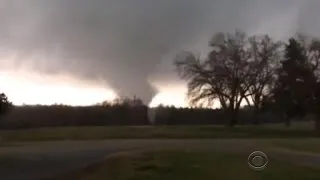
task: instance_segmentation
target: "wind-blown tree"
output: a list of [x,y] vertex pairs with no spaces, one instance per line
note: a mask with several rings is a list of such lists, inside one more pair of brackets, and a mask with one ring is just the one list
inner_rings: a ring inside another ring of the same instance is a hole
[[247,77],[250,79],[249,97],[245,97],[247,104],[254,109],[254,124],[259,124],[259,119],[258,114],[260,113],[265,102],[270,96],[276,77],[275,75],[280,62],[279,60],[281,56],[281,51],[280,46],[281,48],[282,43],[278,41],[274,41],[267,35],[262,36],[254,36],[249,39],[250,46],[249,50],[251,54],[252,63],[253,65],[251,69],[251,76]]
[[318,67],[318,53],[316,49],[316,41],[312,42],[308,45],[300,39],[291,38],[288,43],[285,47],[285,54],[279,73],[278,81],[274,90],[274,96],[277,102],[285,113],[286,126],[290,126],[291,118],[297,116],[303,117],[311,107],[313,103],[316,86],[317,79],[315,75],[315,72]]
[[231,127],[237,124],[238,114],[242,100],[248,96],[248,91],[253,80],[249,78],[252,74],[252,69],[254,65],[251,60],[251,54],[248,50],[250,44],[249,39],[244,33],[237,31],[233,34],[225,33],[219,33],[214,36],[210,42],[210,46],[212,49],[207,58],[203,60],[189,52],[185,53],[184,54],[183,58],[178,58],[175,62],[176,67],[182,78],[188,81],[188,96],[192,104],[203,101],[207,101],[211,105],[215,100],[219,100],[221,106],[229,116],[229,124]]

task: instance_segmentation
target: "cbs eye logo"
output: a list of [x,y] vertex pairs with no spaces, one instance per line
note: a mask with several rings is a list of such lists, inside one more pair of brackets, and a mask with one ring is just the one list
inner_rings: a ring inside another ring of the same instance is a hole
[[250,168],[255,171],[261,171],[265,169],[268,163],[268,158],[266,154],[260,151],[256,151],[252,153],[251,153],[248,158],[248,163]]

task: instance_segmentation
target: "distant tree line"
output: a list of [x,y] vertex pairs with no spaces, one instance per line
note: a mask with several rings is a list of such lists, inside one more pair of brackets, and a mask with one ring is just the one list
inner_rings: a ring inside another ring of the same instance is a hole
[[[47,127],[70,126],[116,126],[123,125],[127,126],[146,125],[224,125],[226,117],[222,110],[218,109],[192,108],[180,108],[160,106],[156,108],[149,108],[138,98],[119,98],[112,102],[104,102],[93,106],[81,107],[75,107],[63,105],[49,105],[51,106],[36,105],[12,106],[10,102],[4,101],[7,105],[11,106],[10,112],[3,116],[0,122],[0,129],[19,129]],[[249,108],[244,108],[239,111],[239,124],[251,124],[250,118],[253,111]],[[260,114],[261,121],[264,123],[284,122],[273,113],[266,113],[264,114]],[[156,112],[153,123],[151,120],[149,114],[153,110],[157,111]]]
[[148,107],[144,105],[140,99],[136,98],[132,99],[128,98],[118,98],[113,103],[105,102],[93,106],[77,107],[62,105],[52,105],[48,106],[42,105],[32,105],[16,106],[12,108],[10,112],[5,115],[0,122],[0,128],[5,129],[28,128],[63,126],[92,126],[115,125],[147,125],[148,123],[147,111]]
[[[155,109],[157,111],[156,116],[154,122],[155,125],[225,125],[228,116],[223,109],[196,108],[186,108],[164,107],[159,107]],[[260,119],[261,123],[267,124],[274,123],[284,123],[283,119],[277,114],[270,111],[268,112],[266,111],[257,115]],[[243,125],[248,125],[252,124],[252,118],[254,111],[250,108],[241,108],[238,113],[238,124]],[[305,118],[300,121],[309,121]]]
[[[153,124],[150,120],[150,116],[148,116],[150,109],[146,106],[135,106],[113,105],[104,106],[100,105],[83,107],[76,107],[60,105],[45,106],[37,105],[35,106],[17,106],[12,109],[11,112],[4,116],[0,122],[0,129],[19,129],[47,127],[72,126],[130,126],[153,125],[224,125],[227,117],[222,109],[209,109],[162,107],[154,108],[157,112]],[[273,113],[258,114],[262,123],[281,123],[285,121]],[[251,124],[250,118],[253,112],[251,109],[244,109],[239,110],[239,124]]]
[[[0,122],[0,129],[19,129],[47,127],[70,126],[117,126],[122,125],[126,126],[153,125],[223,125],[228,118],[223,109],[195,108],[178,108],[166,106],[160,106],[156,108],[149,108],[143,104],[141,100],[137,98],[120,98],[122,99],[117,99],[113,102],[104,102],[93,106],[81,107],[75,107],[63,105],[52,105],[48,106],[38,105],[29,105],[12,107],[10,112],[4,116]],[[259,118],[261,123],[282,123],[285,121],[278,114],[273,112],[272,108],[268,108],[257,115]],[[247,105],[239,110],[238,119],[238,124],[250,124],[252,123],[251,119],[255,111]],[[155,112],[154,117],[150,116],[150,112]]]

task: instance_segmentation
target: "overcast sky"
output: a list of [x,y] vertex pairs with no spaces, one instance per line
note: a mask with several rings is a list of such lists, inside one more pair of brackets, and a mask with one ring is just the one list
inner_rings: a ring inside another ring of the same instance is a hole
[[151,86],[159,88],[171,86],[178,83],[178,79],[173,71],[172,61],[175,54],[182,50],[192,50],[196,52],[206,52],[208,41],[215,32],[224,31],[232,31],[238,28],[249,33],[268,33],[277,38],[285,38],[297,31],[306,32],[313,35],[319,35],[320,29],[320,2],[316,0],[189,0],[0,0],[0,69],[28,68],[40,74],[47,74],[51,75],[65,73],[81,79],[102,79],[113,89],[118,93],[130,96],[136,94],[148,102],[156,91]]

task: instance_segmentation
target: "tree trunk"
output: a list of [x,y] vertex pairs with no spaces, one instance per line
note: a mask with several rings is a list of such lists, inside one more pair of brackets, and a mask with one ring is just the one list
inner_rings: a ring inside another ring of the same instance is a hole
[[285,125],[286,127],[290,127],[291,125],[291,118],[287,116],[285,116]]
[[234,127],[238,122],[237,113],[234,111],[231,115],[230,123],[230,127]]
[[229,111],[228,109],[227,114],[228,112],[227,117],[229,118],[228,125],[229,127],[233,127],[238,124],[238,108],[229,107]]
[[219,96],[219,101],[223,109],[227,109],[228,108],[227,105],[226,100],[221,96]]
[[249,97],[244,96],[246,97],[244,97],[247,104],[251,109],[252,106],[248,98]]
[[259,125],[260,123],[259,114],[260,110],[259,107],[255,106],[254,108],[253,117],[253,124],[255,125]]
[[254,112],[253,119],[253,125],[260,125],[260,121],[259,116],[257,112]]
[[260,123],[259,115],[260,111],[260,105],[261,103],[260,96],[256,95],[254,98],[254,105],[253,120],[253,124],[255,125],[259,125]]

